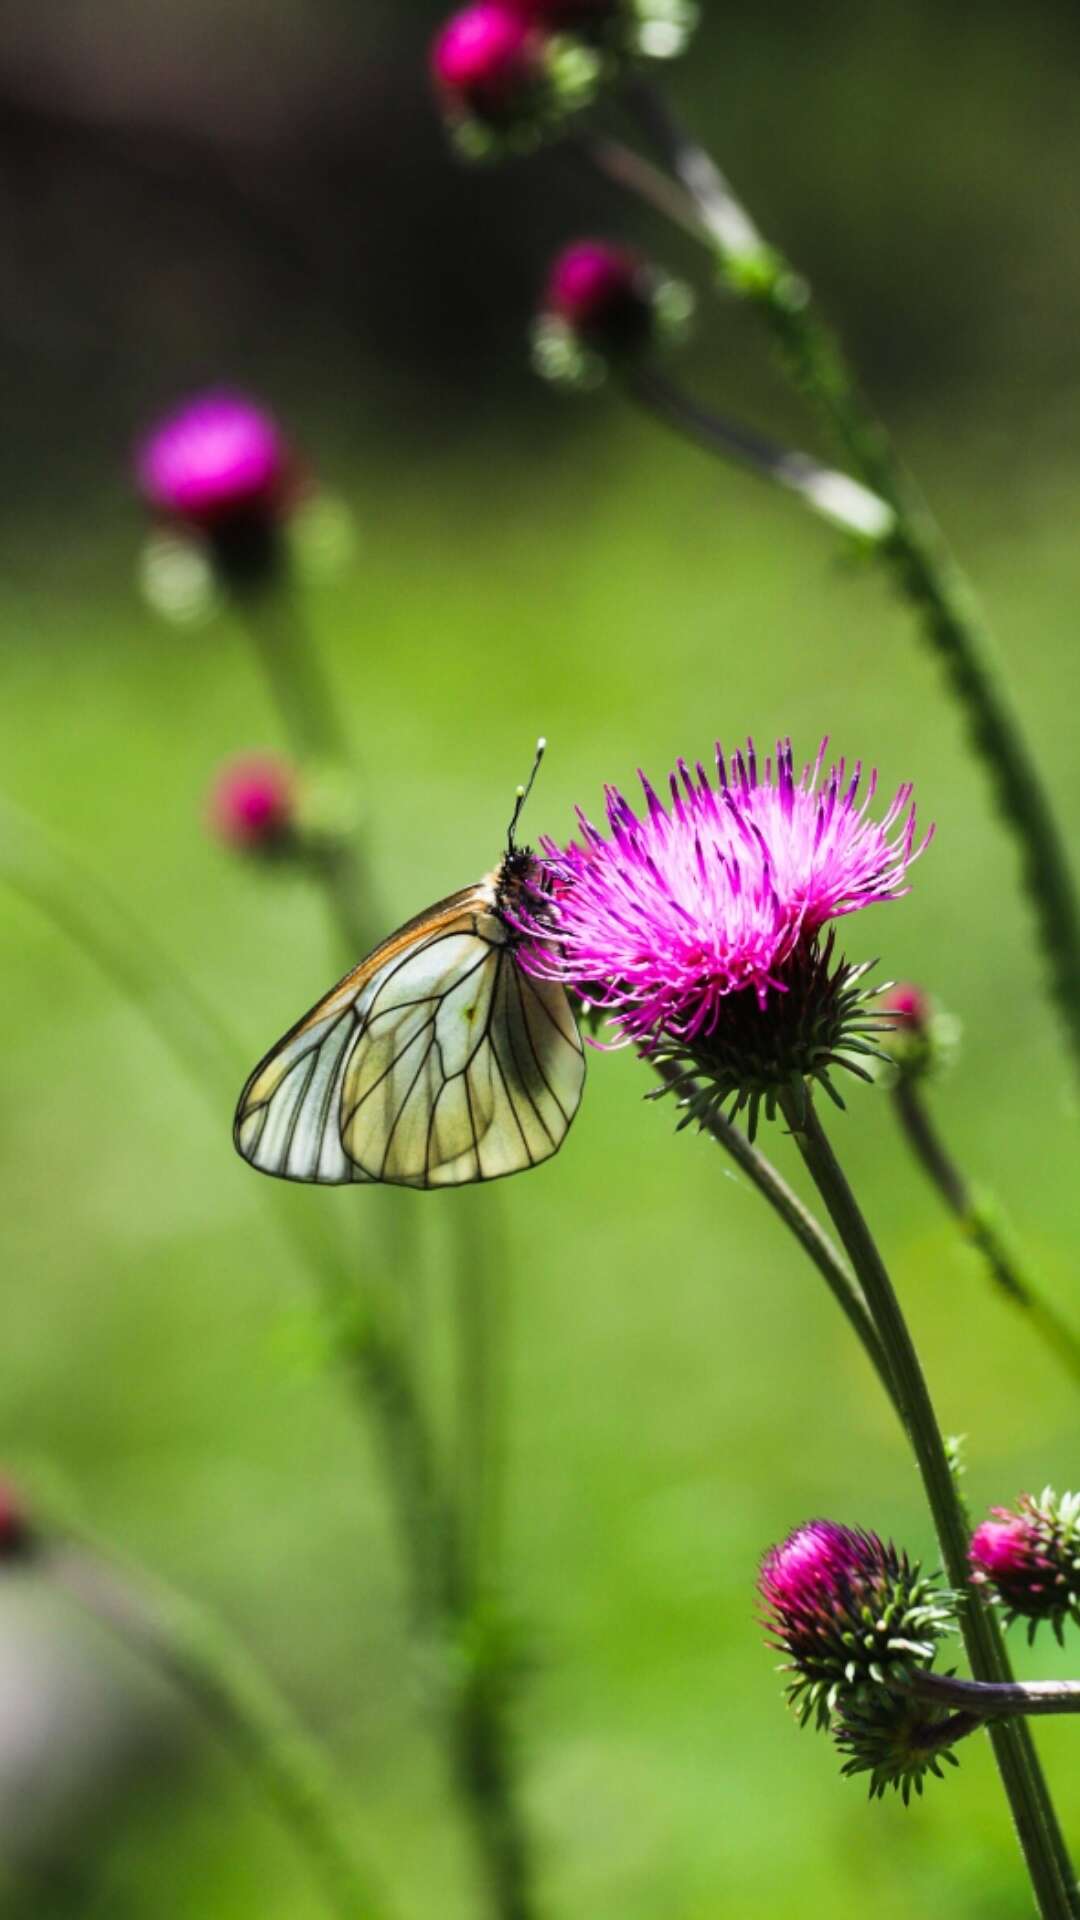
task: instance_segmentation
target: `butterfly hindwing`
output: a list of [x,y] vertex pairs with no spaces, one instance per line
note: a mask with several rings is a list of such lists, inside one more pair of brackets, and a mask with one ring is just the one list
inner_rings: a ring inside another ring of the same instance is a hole
[[533,979],[517,966],[506,924],[495,909],[495,884],[490,878],[420,915],[381,946],[306,1016],[254,1072],[241,1098],[234,1132],[238,1149],[256,1168],[282,1177],[328,1183],[376,1181],[426,1188],[493,1179],[537,1165],[558,1150],[579,1104],[585,1071],[583,1049],[566,994],[559,985]]

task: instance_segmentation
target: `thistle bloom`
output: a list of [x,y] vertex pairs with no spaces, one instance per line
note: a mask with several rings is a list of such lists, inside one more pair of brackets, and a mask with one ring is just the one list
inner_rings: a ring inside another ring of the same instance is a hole
[[212,832],[226,844],[242,852],[277,852],[287,843],[295,826],[296,784],[292,769],[283,761],[267,756],[250,756],[228,763],[219,773],[213,785],[208,803],[208,819]]
[[635,251],[604,240],[584,239],[571,244],[559,254],[551,267],[542,304],[542,309],[591,341],[606,346],[619,342],[629,344],[648,333],[652,308],[652,277],[645,261]]
[[476,119],[498,125],[514,117],[523,99],[535,87],[540,71],[540,42],[522,11],[505,0],[481,0],[452,16],[437,34],[431,50],[431,72],[437,89],[448,111],[455,117]]
[[814,1713],[818,1725],[828,1725],[837,1701],[870,1685],[874,1689],[902,1682],[912,1663],[926,1665],[932,1660],[937,1638],[949,1629],[951,1618],[944,1597],[913,1563],[873,1533],[816,1519],[799,1528],[766,1554],[759,1575],[759,1592],[770,1643],[789,1656],[789,1699],[804,1721]]
[[928,996],[919,986],[908,983],[896,984],[883,998],[882,1005],[897,1029],[922,1033],[929,1024],[931,1009]]
[[136,473],[140,490],[152,510],[211,535],[236,517],[277,517],[285,503],[292,470],[292,457],[277,424],[265,410],[238,393],[222,390],[199,394],[152,428],[136,450]]
[[1080,1623],[1080,1495],[1066,1494],[1060,1497],[1047,1487],[1038,1498],[1022,1494],[1014,1511],[1000,1506],[974,1532],[969,1549],[973,1585],[995,1588],[1010,1622],[1019,1617],[1028,1621],[1028,1638],[1033,1639],[1040,1620],[1048,1620],[1060,1642],[1067,1619]]
[[825,747],[797,778],[788,741],[760,766],[752,742],[728,764],[717,745],[715,782],[699,763],[693,774],[683,760],[669,780],[670,802],[665,806],[642,773],[645,808],[640,819],[618,789],[607,788],[608,838],[578,810],[581,841],[563,847],[544,839],[531,910],[522,919],[524,966],[539,976],[563,981],[610,1014],[618,1045],[698,1047],[718,1035],[735,1002],[760,1012],[789,991],[792,967],[814,950],[817,935],[833,919],[906,892],[907,867],[930,835],[916,848],[911,785],[902,785],[879,822],[869,817],[878,779],[872,772],[860,803],[861,764],[848,771],[843,759],[825,771]]

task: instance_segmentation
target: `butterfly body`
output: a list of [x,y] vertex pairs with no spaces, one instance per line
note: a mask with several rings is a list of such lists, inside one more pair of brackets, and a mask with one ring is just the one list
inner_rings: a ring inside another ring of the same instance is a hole
[[426,1189],[499,1178],[539,1164],[557,1151],[578,1107],[584,1078],[584,1053],[568,998],[560,985],[529,976],[514,958],[519,939],[507,914],[534,866],[531,854],[511,843],[497,870],[418,915],[385,940],[302,1018],[254,1070],[240,1099],[234,1129],[236,1149],[257,1169],[279,1177],[326,1184],[385,1182]]

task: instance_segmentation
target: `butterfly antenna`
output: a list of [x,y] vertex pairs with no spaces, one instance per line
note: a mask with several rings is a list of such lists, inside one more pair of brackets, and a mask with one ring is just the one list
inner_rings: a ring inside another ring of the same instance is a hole
[[527,783],[517,786],[514,807],[507,835],[507,850],[512,854],[515,850],[515,839],[516,831],[523,808],[530,794],[548,743],[544,737],[540,737],[537,742],[534,762]]

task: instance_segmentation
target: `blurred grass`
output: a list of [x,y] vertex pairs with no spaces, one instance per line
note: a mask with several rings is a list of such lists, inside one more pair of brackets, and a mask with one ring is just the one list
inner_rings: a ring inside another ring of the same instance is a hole
[[[547,1911],[601,1920],[771,1914],[799,1910],[1021,1915],[1029,1905],[987,1748],[970,1743],[960,1773],[909,1814],[838,1780],[830,1748],[787,1722],[753,1612],[752,1579],[763,1546],[816,1511],[874,1527],[933,1557],[928,1525],[898,1433],[820,1283],[708,1142],[680,1136],[628,1057],[595,1055],[581,1117],[556,1163],[502,1188],[509,1320],[508,1582],[536,1656],[521,1717],[529,1800],[541,1835]],[[389,463],[379,443],[330,475],[355,507],[362,543],[349,579],[311,596],[311,621],[361,757],[381,892],[400,919],[490,866],[538,731],[552,743],[527,829],[564,833],[575,801],[599,810],[601,784],[753,732],[874,759],[887,787],[908,776],[939,832],[905,901],[848,922],[848,951],[928,984],[965,1023],[961,1062],[934,1098],[969,1171],[997,1189],[1058,1304],[1078,1320],[1075,1102],[1035,965],[1012,855],[907,622],[873,574],[832,563],[828,539],[787,504],[626,422],[601,398],[529,463],[497,447]],[[423,1718],[422,1685],[405,1646],[403,1588],[370,1451],[321,1360],[314,1313],[249,1174],[152,1036],[48,926],[5,898],[0,937],[8,1010],[0,1129],[8,1248],[2,1448],[14,1469],[61,1476],[95,1525],[227,1613],[331,1742],[350,1774],[359,1836],[410,1914],[474,1915],[479,1898]],[[230,1022],[253,1060],[337,971],[319,904],[299,882],[252,873],[209,846],[199,823],[205,787],[223,755],[276,740],[256,666],[228,622],[183,633],[156,625],[131,586],[139,528],[116,483],[61,538],[28,512],[0,530],[6,792],[49,824],[133,906]],[[1076,1476],[1076,1395],[981,1277],[898,1149],[884,1099],[858,1088],[833,1128],[893,1262],[948,1429],[967,1434],[973,1505]],[[983,446],[912,421],[908,445],[982,583],[1025,716],[1047,756],[1063,820],[1077,817],[1080,771],[1062,722],[1080,696],[1075,636],[1080,488],[1049,421],[1031,424],[1027,459],[987,464]],[[234,1771],[195,1730],[189,1760],[101,1808],[78,1844],[87,1884],[57,1915],[315,1916],[303,1869]],[[1080,1846],[1071,1728],[1041,1731],[1074,1845]],[[373,1221],[384,1194],[295,1192],[295,1208]],[[451,1206],[485,1209],[483,1192],[414,1200],[436,1255]],[[448,1307],[436,1272],[417,1303],[438,1330]],[[1043,1648],[1024,1668],[1064,1673],[1069,1662]],[[320,428],[299,406],[297,434],[317,450]],[[794,1158],[778,1134],[769,1148],[794,1180]]]

